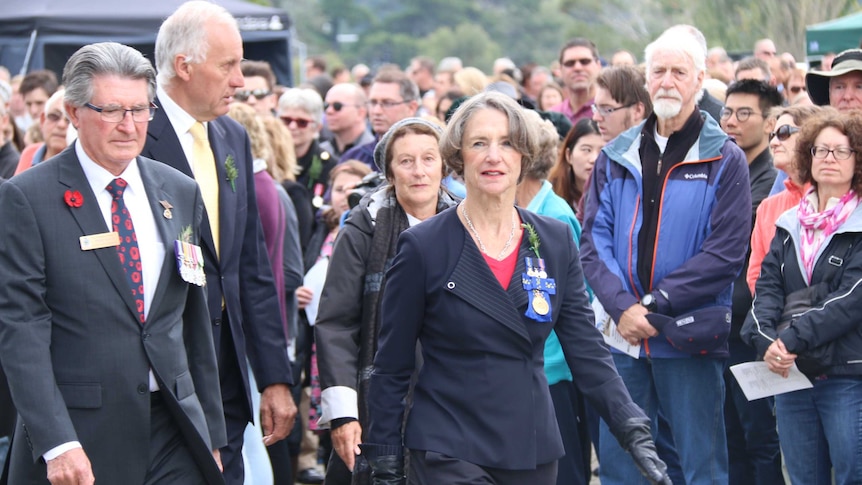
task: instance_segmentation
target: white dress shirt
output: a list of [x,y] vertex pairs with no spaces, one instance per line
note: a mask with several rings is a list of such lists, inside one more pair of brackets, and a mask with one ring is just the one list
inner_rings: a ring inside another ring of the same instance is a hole
[[[198,121],[189,114],[174,101],[170,97],[160,85],[157,88],[157,96],[162,106],[162,109],[167,116],[169,121],[177,136],[190,169],[194,174],[194,151],[193,153],[194,139],[189,129]],[[204,127],[208,128],[207,122],[203,122]]]
[[[166,251],[157,228],[136,160],[132,160],[121,175],[115,176],[93,161],[82,148],[80,142],[75,142],[75,150],[85,175],[95,195],[108,231],[112,231],[111,216],[111,208],[113,197],[105,187],[119,176],[128,183],[123,196],[124,202],[132,218],[141,258],[144,293],[144,316],[148,314],[162,269]],[[72,441],[60,445],[42,454],[46,462],[59,456],[69,450],[82,447],[79,441]],[[158,391],[159,388],[151,369],[148,374],[150,392]]]

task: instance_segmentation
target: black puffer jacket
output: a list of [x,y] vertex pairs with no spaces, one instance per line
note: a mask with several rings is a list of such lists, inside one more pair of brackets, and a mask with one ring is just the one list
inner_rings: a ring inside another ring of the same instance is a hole
[[[800,355],[820,353],[825,345],[831,345],[831,358],[823,372],[828,375],[862,375],[862,261],[862,205],[859,205],[840,228],[823,243],[816,260],[810,284],[805,282],[798,251],[801,229],[795,207],[783,214],[776,223],[778,231],[764,260],[751,309],[744,323],[741,333],[742,340],[755,348],[761,357],[776,338],[780,338],[789,352]],[[787,294],[824,281],[828,288],[828,296],[779,333],[777,328]],[[836,269],[830,270],[830,264]]]

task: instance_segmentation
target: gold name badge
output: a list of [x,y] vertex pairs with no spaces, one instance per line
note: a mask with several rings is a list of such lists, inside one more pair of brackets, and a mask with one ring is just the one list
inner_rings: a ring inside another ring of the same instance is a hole
[[82,236],[79,238],[81,250],[85,251],[109,247],[117,247],[120,243],[120,237],[118,232],[108,232],[104,233]]

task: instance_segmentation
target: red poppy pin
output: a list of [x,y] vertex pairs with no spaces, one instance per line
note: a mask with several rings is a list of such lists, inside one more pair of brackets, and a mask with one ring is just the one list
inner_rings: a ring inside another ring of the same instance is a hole
[[66,190],[64,195],[64,199],[67,205],[71,207],[77,208],[81,207],[83,203],[83,199],[82,194],[78,191]]

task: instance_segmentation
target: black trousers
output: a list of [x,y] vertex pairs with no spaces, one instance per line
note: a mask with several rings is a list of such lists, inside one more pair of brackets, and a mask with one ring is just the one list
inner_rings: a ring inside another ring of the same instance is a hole
[[228,444],[220,449],[223,466],[223,475],[227,485],[244,485],[244,467],[242,455],[243,437],[246,426],[251,420],[248,410],[249,406],[235,349],[226,314],[223,310],[221,319],[218,355],[219,374]]
[[144,485],[183,485],[206,484],[206,481],[168,409],[163,401],[159,392],[151,393],[149,466]]
[[411,485],[526,485],[552,485],[556,484],[557,466],[557,461],[540,465],[535,470],[510,470],[480,466],[435,452],[419,450],[410,450],[411,462],[410,475],[407,482]]
[[556,416],[566,455],[558,460],[558,475],[555,484],[560,485],[587,485],[590,480],[591,471],[590,467],[591,453],[588,429],[581,395],[573,383],[565,380],[549,386],[550,393],[555,409]]

